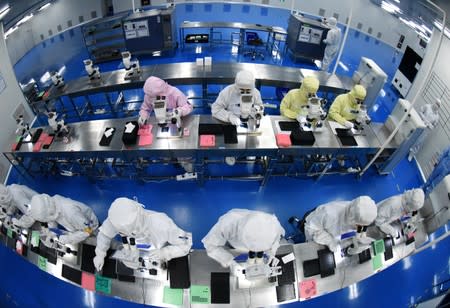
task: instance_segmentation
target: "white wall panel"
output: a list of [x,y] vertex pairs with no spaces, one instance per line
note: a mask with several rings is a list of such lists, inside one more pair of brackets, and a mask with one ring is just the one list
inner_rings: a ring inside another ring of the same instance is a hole
[[[46,39],[57,34],[62,31],[66,30],[69,26],[68,21],[71,21],[73,27],[80,24],[80,15],[85,22],[92,19],[92,13],[96,12],[97,17],[102,17],[104,14],[103,9],[102,0],[60,0],[55,2],[48,8],[40,12],[36,13],[34,17],[20,27],[7,38],[7,44],[12,63],[14,64],[20,59],[33,47],[37,44],[42,41],[41,34]],[[57,28],[60,26],[61,31]],[[48,31],[51,30],[51,35]]]
[[[0,84],[1,82],[0,91],[0,121],[2,124],[2,132],[0,135],[0,145],[1,149],[5,149],[9,146],[8,142],[10,137],[14,132],[16,128],[16,123],[13,114],[17,107],[21,104],[25,107],[25,112],[24,117],[31,119],[33,118],[32,114],[28,107],[26,101],[18,84],[11,64],[3,34],[3,24],[0,22]],[[9,168],[9,163],[1,154],[0,163],[0,179],[2,183],[5,179],[6,173]]]

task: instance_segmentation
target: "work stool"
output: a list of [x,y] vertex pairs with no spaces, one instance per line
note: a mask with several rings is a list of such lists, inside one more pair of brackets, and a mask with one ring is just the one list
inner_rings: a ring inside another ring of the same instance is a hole
[[263,52],[257,49],[265,44],[263,42],[259,37],[258,33],[254,32],[246,32],[246,41],[247,45],[252,46],[254,47],[252,49],[245,52],[244,53],[244,57],[251,56],[252,60],[254,60],[258,57],[262,60],[264,60],[265,56]]

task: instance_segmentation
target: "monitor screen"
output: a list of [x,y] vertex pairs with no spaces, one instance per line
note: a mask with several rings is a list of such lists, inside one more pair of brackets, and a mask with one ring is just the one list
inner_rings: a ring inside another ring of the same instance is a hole
[[412,83],[417,73],[421,63],[422,63],[422,57],[418,55],[415,51],[408,46],[407,46],[403,57],[399,66],[399,69],[406,78]]

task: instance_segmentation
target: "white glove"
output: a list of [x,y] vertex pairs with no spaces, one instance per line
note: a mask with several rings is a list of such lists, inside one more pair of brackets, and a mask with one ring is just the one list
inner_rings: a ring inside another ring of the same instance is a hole
[[236,275],[237,273],[242,272],[242,266],[240,264],[233,260],[231,264],[229,266],[230,272],[232,275]]
[[347,128],[350,129],[354,128],[354,124],[353,123],[349,121],[345,121],[343,125]]
[[61,244],[65,245],[70,244],[69,242],[70,240],[67,235],[60,235],[58,239]]
[[137,262],[137,261],[139,258],[139,251],[136,249],[126,249],[122,248],[120,251],[122,252],[123,259],[132,262]]
[[305,118],[305,116],[304,116],[299,113],[296,118],[296,119],[300,124]]
[[150,250],[148,256],[152,261],[160,261],[162,259],[161,250],[159,249],[153,249],[155,250]]
[[141,126],[145,125],[146,119],[141,116],[139,116],[138,121],[139,126]]
[[94,265],[97,271],[99,272],[101,271],[104,264],[104,258],[98,257],[100,256],[95,256],[93,260]]
[[396,238],[398,235],[398,231],[392,226],[388,223],[386,223],[379,226],[379,229],[386,234],[390,235],[392,238]]
[[230,114],[229,117],[229,121],[232,125],[239,126],[241,125],[241,122],[240,118],[233,114]]
[[272,267],[276,267],[279,264],[280,260],[274,256],[271,256],[271,258],[270,256],[267,264]]
[[373,238],[364,236],[364,237],[357,238],[358,243],[360,243],[362,245],[369,245],[374,241],[376,241]]
[[337,252],[339,250],[339,246],[337,242],[335,241],[330,242],[328,245],[327,245],[330,250],[330,251],[335,252]]

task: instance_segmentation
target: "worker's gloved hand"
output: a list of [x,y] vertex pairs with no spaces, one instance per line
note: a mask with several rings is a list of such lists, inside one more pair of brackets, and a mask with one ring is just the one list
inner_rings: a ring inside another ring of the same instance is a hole
[[389,232],[389,235],[393,238],[397,238],[399,235],[398,231],[396,230],[391,231],[393,232]]
[[347,128],[350,129],[354,128],[354,124],[353,123],[349,121],[345,121],[343,125]]
[[148,256],[152,261],[160,261],[162,259],[161,250],[159,249],[153,249],[155,250],[150,250]]
[[270,256],[267,264],[272,267],[276,267],[279,264],[280,260],[274,256]]
[[230,273],[233,275],[235,275],[241,272],[242,272],[242,266],[240,264],[233,260],[231,264],[229,265]]
[[146,121],[146,119],[141,116],[139,116],[138,121],[139,126],[141,126],[145,125]]
[[60,243],[64,245],[71,244],[71,239],[66,235],[60,235],[58,239]]
[[99,272],[102,270],[104,263],[104,258],[98,257],[100,256],[95,256],[93,260],[94,265],[96,270]]
[[362,245],[368,245],[372,243],[374,241],[376,241],[374,239],[370,237],[364,236],[365,237],[361,237],[357,239],[358,243],[360,243]]
[[119,251],[121,251],[123,259],[127,261],[133,262],[137,262],[137,261],[139,258],[139,253],[138,249],[125,249],[123,248]]
[[241,125],[241,122],[240,118],[233,114],[230,114],[229,117],[229,121],[232,125],[239,126]]
[[388,223],[386,223],[379,226],[379,229],[386,234],[391,236],[392,238],[396,238],[398,235],[398,231],[392,226]]
[[338,252],[339,248],[340,248],[339,244],[335,241],[331,241],[333,242],[328,243],[328,245],[327,245],[330,250],[330,251],[334,252]]

